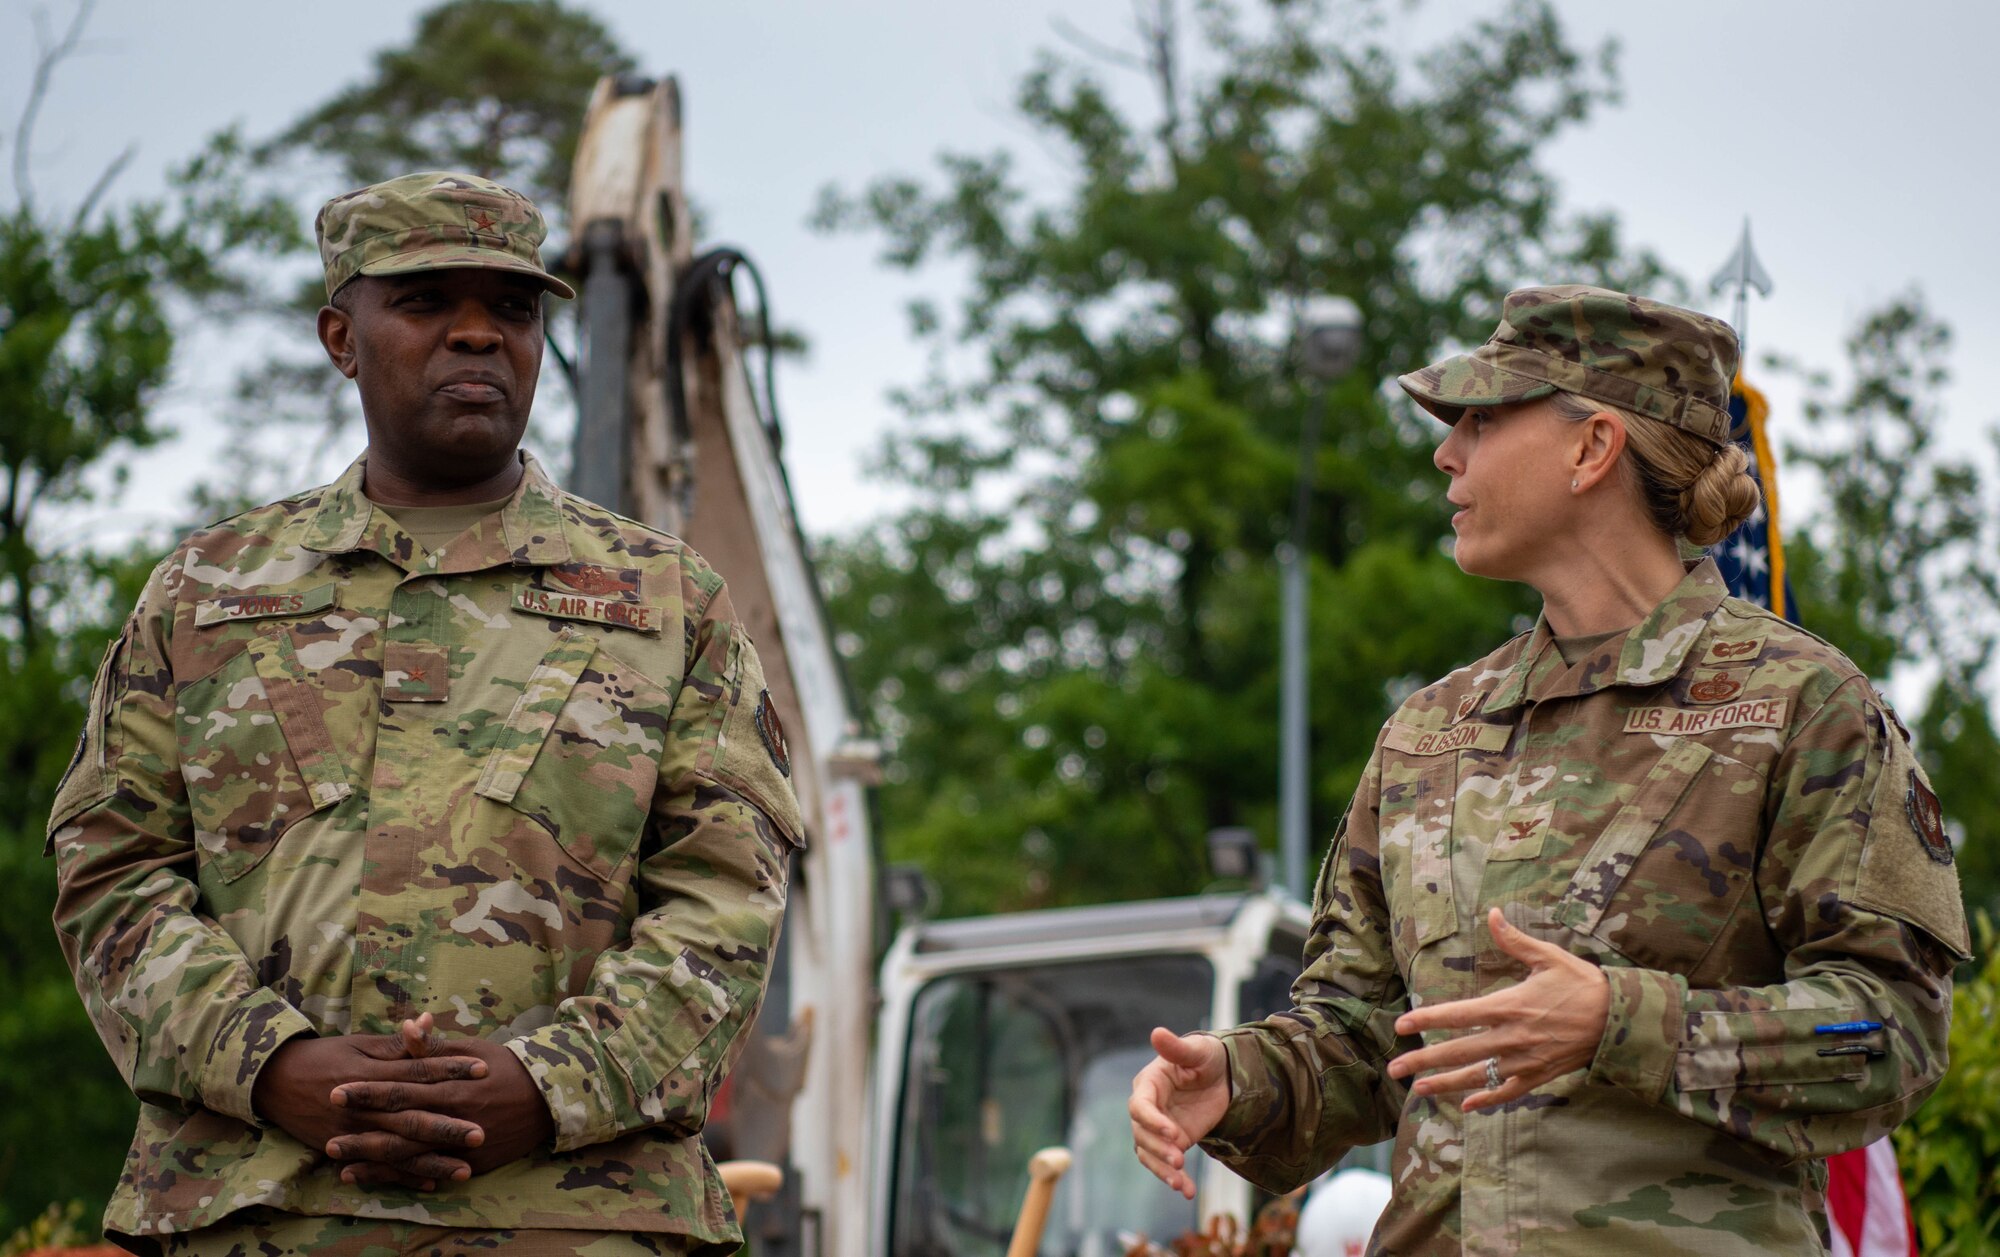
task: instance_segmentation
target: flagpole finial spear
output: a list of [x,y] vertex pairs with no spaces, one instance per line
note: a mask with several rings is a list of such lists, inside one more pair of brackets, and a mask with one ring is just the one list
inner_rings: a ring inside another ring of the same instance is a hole
[[1749,291],[1754,288],[1760,295],[1768,297],[1773,289],[1772,281],[1755,255],[1751,240],[1750,219],[1746,216],[1740,241],[1728,259],[1711,280],[1711,293],[1722,294],[1734,288],[1735,303],[1733,325],[1738,337],[1740,362],[1748,360],[1747,321]]

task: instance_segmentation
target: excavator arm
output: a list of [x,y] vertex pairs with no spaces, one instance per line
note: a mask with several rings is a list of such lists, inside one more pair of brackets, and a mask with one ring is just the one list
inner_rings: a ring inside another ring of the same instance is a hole
[[[579,408],[571,486],[576,492],[685,539],[720,572],[759,652],[792,752],[792,773],[809,839],[793,863],[791,900],[770,996],[731,1087],[730,1155],[777,1162],[785,1171],[785,1187],[753,1214],[755,1246],[762,1257],[860,1254],[867,1243],[869,1064],[878,873],[865,790],[876,778],[879,755],[863,740],[783,466],[769,359],[768,305],[759,297],[758,333],[747,335],[733,282],[755,268],[740,250],[697,250],[682,180],[681,102],[676,82],[625,76],[600,80],[588,107],[573,172],[567,268],[580,280],[581,332],[575,370]],[[745,352],[755,344],[765,356],[759,386],[753,386]]]

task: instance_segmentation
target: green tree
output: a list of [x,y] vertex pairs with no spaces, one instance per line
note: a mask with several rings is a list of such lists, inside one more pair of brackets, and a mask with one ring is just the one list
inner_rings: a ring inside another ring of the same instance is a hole
[[354,187],[422,169],[458,169],[510,183],[558,218],[565,203],[585,105],[599,77],[630,72],[636,64],[605,26],[592,16],[553,0],[448,0],[423,12],[410,43],[377,53],[370,77],[340,92],[296,121],[268,146],[271,153],[304,154],[333,160]]
[[[553,246],[559,243],[575,153],[589,97],[599,77],[631,73],[636,62],[596,17],[553,0],[447,0],[422,12],[408,41],[377,52],[369,73],[312,109],[256,148],[256,155],[269,169],[304,167],[328,194],[423,169],[461,169],[500,181],[531,196],[550,220]],[[313,462],[349,435],[360,414],[350,389],[329,367],[311,329],[326,292],[317,268],[271,315],[283,347],[239,377],[234,404],[224,418],[231,430],[229,471],[202,486],[197,500],[208,515],[222,515],[297,489],[300,437],[306,433]],[[559,353],[570,332],[556,302],[549,325]],[[529,433],[529,443],[547,454],[539,422]],[[541,416],[560,392],[545,381]]]
[[1944,418],[1942,393],[1949,380],[1950,331],[1914,291],[1865,316],[1847,343],[1848,370],[1842,388],[1826,372],[1805,372],[1807,433],[1786,451],[1791,464],[1816,471],[1825,491],[1826,507],[1792,543],[1794,584],[1804,624],[1841,646],[1868,675],[1882,679],[1910,671],[1927,680],[1928,694],[1911,723],[1916,747],[1946,809],[1968,902],[2000,912],[2000,784],[1991,771],[2000,754],[1991,707],[1991,668],[2000,631],[2000,502],[1990,501],[1976,461],[1947,454],[1936,443]]
[[37,201],[29,176],[33,122],[54,68],[77,46],[91,7],[83,3],[61,39],[45,38],[13,156],[15,200],[0,213],[0,453],[0,765],[7,788],[0,795],[0,1058],[8,1062],[0,1099],[0,1237],[42,1213],[49,1201],[81,1196],[102,1207],[131,1135],[137,1107],[109,1063],[77,999],[51,929],[54,871],[43,857],[43,831],[57,783],[65,770],[93,668],[151,561],[142,551],[108,556],[65,546],[53,527],[52,511],[91,502],[93,480],[117,484],[116,460],[168,436],[151,414],[172,360],[176,307],[216,309],[251,291],[245,255],[297,240],[289,207],[244,194],[239,149],[228,135],[179,170],[167,197],[109,206],[105,196],[124,159],[114,164],[79,206],[61,214]]
[[1936,1093],[1894,1134],[1898,1158],[1923,1252],[1933,1257],[1991,1257],[2000,1251],[2000,1032],[2000,954],[1991,917],[1977,916],[1975,944],[1983,959],[1961,970],[1953,994],[1953,1018],[1949,1044],[1950,1068]]
[[[928,864],[952,912],[1188,892],[1203,885],[1205,831],[1236,823],[1275,833],[1278,594],[1272,553],[1284,530],[1308,390],[1287,354],[1288,329],[1314,294],[1346,294],[1366,312],[1362,362],[1327,398],[1329,433],[1311,467],[1314,827],[1328,834],[1387,712],[1409,689],[1497,645],[1533,606],[1519,589],[1464,579],[1444,552],[1443,480],[1428,463],[1438,431],[1377,382],[1489,331],[1501,292],[1527,276],[1554,275],[1673,294],[1657,264],[1626,254],[1609,217],[1564,217],[1538,152],[1613,95],[1611,49],[1587,58],[1570,47],[1545,3],[1515,3],[1413,61],[1382,45],[1372,3],[1196,3],[1185,41],[1180,7],[1165,0],[1145,8],[1132,53],[1072,33],[1084,56],[1045,54],[1017,90],[1018,112],[1068,174],[1053,198],[1031,197],[1007,153],[943,155],[936,178],[887,177],[856,193],[826,192],[817,223],[879,234],[886,265],[913,272],[948,261],[970,277],[955,307],[915,300],[910,324],[932,355],[926,377],[893,396],[909,421],[882,452],[879,473],[915,496],[910,509],[832,547],[823,558],[836,622],[867,627],[843,639],[851,670],[895,753],[880,803],[892,855]],[[1151,110],[1128,108],[1108,76],[1130,72],[1150,86]]]

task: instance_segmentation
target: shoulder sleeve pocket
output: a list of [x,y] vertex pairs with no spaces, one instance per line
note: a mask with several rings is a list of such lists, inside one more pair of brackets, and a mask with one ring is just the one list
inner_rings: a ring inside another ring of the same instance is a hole
[[1884,763],[1874,791],[1867,830],[1848,899],[1856,906],[1920,927],[1963,961],[1971,955],[1970,942],[1952,846],[1945,831],[1941,806],[1907,741],[1878,707],[1872,710],[1884,751]]
[[57,789],[46,830],[45,855],[53,853],[55,832],[66,822],[111,795],[116,787],[117,696],[119,691],[126,646],[132,629],[130,623],[108,646],[93,683],[87,713],[72,758]]
[[796,848],[805,845],[804,827],[792,781],[793,761],[784,721],[768,688],[757,653],[739,626],[731,646],[730,679],[725,711],[710,774],[721,784],[744,796],[780,830],[786,840]]

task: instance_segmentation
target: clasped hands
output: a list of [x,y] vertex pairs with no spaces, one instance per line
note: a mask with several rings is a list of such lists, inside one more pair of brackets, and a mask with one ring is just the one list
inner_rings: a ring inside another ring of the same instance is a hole
[[[1398,1079],[1416,1078],[1410,1089],[1422,1096],[1460,1095],[1463,1110],[1478,1110],[1508,1103],[1567,1073],[1591,1064],[1604,1033],[1609,1011],[1609,984],[1599,967],[1557,945],[1539,940],[1514,927],[1495,907],[1487,920],[1496,947],[1529,969],[1523,981],[1481,997],[1433,1004],[1401,1015],[1394,1026],[1399,1035],[1417,1035],[1429,1030],[1462,1030],[1468,1033],[1405,1053],[1390,1062],[1387,1073]],[[1232,1098],[1226,1053],[1221,1041],[1208,1034],[1179,1035],[1157,1027],[1150,1038],[1157,1057],[1136,1075],[1128,1105],[1136,1154],[1143,1165],[1170,1188],[1193,1200],[1196,1186],[1186,1170],[1185,1151],[1213,1130],[1227,1112]],[[1498,1088],[1487,1086],[1486,1061],[1494,1061],[1503,1080]]]
[[429,1191],[512,1162],[552,1140],[554,1125],[541,1092],[517,1057],[503,1046],[480,1039],[443,1039],[434,1035],[431,1015],[404,1021],[396,1034],[294,1039],[282,1045],[261,1070],[252,1093],[257,1113],[301,1142],[342,1163],[341,1179],[355,1186],[394,1186]]

